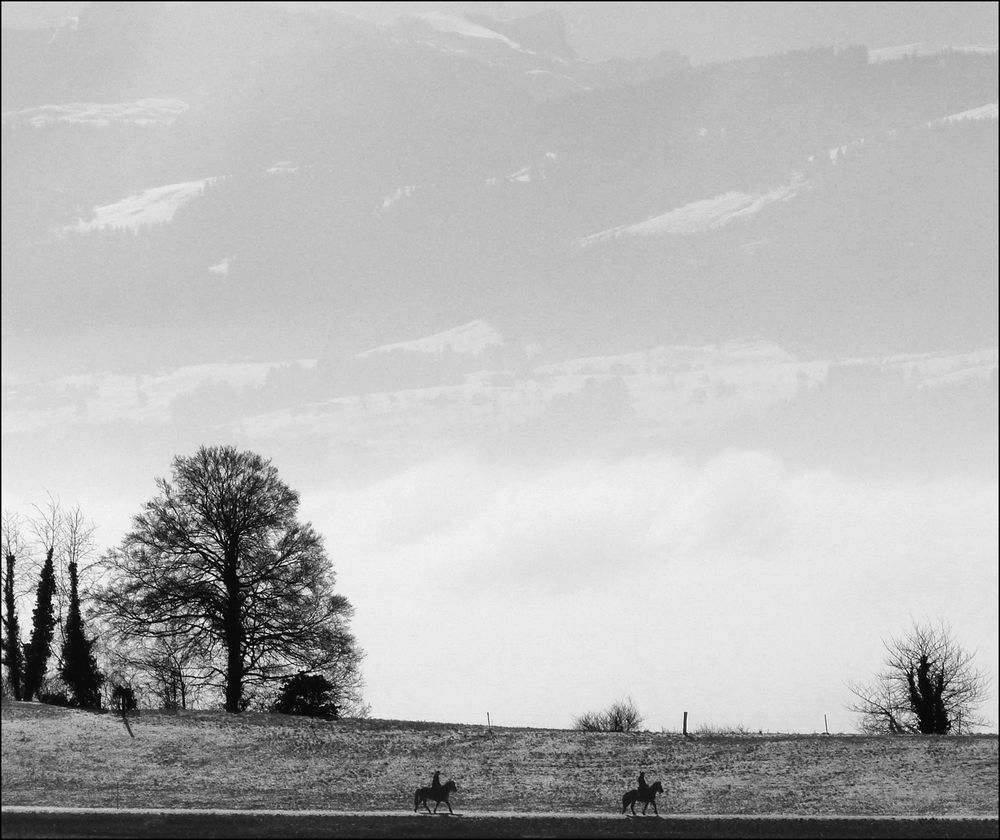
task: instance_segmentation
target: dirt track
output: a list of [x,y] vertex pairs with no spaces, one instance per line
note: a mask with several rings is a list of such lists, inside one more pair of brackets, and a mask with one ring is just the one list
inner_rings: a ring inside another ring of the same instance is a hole
[[550,838],[573,837],[614,838],[622,837],[689,838],[995,838],[999,835],[997,818],[931,818],[678,816],[674,815],[631,817],[566,814],[539,815],[466,813],[454,816],[411,815],[404,813],[373,814],[318,812],[128,811],[3,808],[2,838],[86,837],[131,838],[196,837],[214,838],[261,837],[442,837],[527,837]]

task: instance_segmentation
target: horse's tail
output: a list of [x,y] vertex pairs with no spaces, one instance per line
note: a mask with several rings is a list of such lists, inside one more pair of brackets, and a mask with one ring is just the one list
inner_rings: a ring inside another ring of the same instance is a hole
[[416,789],[414,796],[414,811],[418,810],[420,798],[420,789]]

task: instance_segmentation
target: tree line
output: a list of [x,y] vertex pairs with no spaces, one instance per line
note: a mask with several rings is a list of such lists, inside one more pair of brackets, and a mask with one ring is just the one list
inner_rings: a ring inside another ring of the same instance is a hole
[[[192,456],[173,459],[171,479],[156,478],[157,493],[143,508],[120,543],[94,560],[93,527],[76,509],[66,514],[54,499],[34,517],[3,516],[4,579],[3,652],[5,691],[18,700],[39,699],[98,709],[112,698],[145,693],[148,702],[170,709],[215,702],[231,713],[253,708],[312,708],[326,716],[365,714],[360,667],[363,654],[349,628],[354,608],[335,588],[335,575],[320,534],[297,518],[299,499],[267,458],[229,446],[201,448]],[[28,592],[18,586],[18,562],[38,568],[29,638],[22,641],[18,603]],[[53,651],[52,640],[58,627],[63,642]],[[83,570],[88,576],[86,588],[80,583]],[[305,695],[289,700],[289,690]],[[40,547],[41,563],[33,559]]]

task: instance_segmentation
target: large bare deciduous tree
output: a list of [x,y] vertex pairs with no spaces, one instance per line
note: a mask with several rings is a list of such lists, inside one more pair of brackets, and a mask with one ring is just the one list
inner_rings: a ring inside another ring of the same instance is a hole
[[256,689],[273,685],[289,674],[305,669],[327,673],[343,693],[346,708],[360,703],[360,652],[348,627],[353,608],[345,597],[334,592],[334,573],[321,538],[310,525],[297,521],[299,495],[283,482],[271,462],[257,454],[224,446],[200,448],[193,456],[174,458],[171,480],[157,478],[158,495],[146,504],[120,545],[105,556],[107,584],[94,593],[96,609],[117,634],[142,641],[170,640],[172,648],[196,652],[212,683],[223,692],[226,711],[237,712],[244,708]]
[[957,643],[949,624],[916,621],[906,633],[882,641],[886,650],[885,669],[868,682],[847,684],[857,700],[848,707],[860,716],[860,727],[863,732],[874,734],[942,734],[970,732],[986,724],[977,713],[978,706],[985,700],[988,682],[986,674],[973,665],[974,654]]

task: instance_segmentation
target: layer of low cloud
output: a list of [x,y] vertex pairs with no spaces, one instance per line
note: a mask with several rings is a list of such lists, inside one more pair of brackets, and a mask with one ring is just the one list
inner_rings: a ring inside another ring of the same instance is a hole
[[[829,472],[791,473],[771,455],[730,451],[699,465],[666,455],[612,459],[590,459],[533,467],[500,465],[466,452],[430,461],[359,489],[333,486],[303,494],[303,512],[325,535],[344,591],[357,606],[356,632],[366,650],[369,697],[377,716],[476,722],[490,710],[495,723],[570,726],[573,716],[631,693],[652,728],[676,726],[684,710],[695,720],[783,731],[815,731],[828,713],[833,729],[851,731],[846,681],[868,678],[881,664],[881,638],[906,629],[912,618],[939,617],[952,623],[956,635],[987,669],[997,659],[997,485],[968,480],[878,484],[845,480]],[[984,713],[997,720],[995,689]]]

